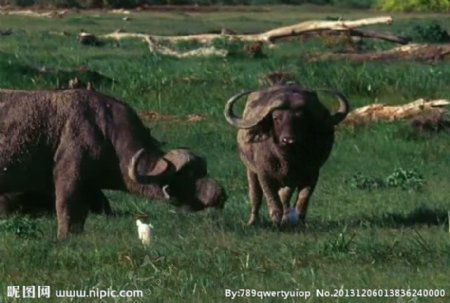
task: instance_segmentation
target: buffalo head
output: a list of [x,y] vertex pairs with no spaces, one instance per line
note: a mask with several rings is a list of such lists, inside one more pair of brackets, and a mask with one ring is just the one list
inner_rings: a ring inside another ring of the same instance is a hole
[[[223,187],[207,175],[207,164],[205,159],[194,154],[190,151],[186,149],[178,149],[172,150],[165,154],[153,167],[149,173],[140,173],[141,163],[145,164],[144,149],[140,149],[132,158],[129,169],[129,176],[133,181],[148,187],[147,190],[143,190],[144,194],[150,198],[155,198],[166,201],[173,201],[190,209],[195,211],[204,209],[210,207],[215,207],[222,208],[227,197]],[[155,180],[157,180],[158,185],[155,185]]]
[[[345,118],[349,110],[348,102],[342,94],[333,91],[321,90],[337,96],[340,105],[338,111],[332,114],[318,101],[317,91],[307,90],[295,85],[278,85],[266,89],[255,91],[247,91],[236,95],[230,98],[227,103],[224,112],[226,120],[232,125],[240,129],[246,129],[251,130],[253,139],[258,138],[264,138],[270,131],[276,143],[281,147],[289,147],[297,144],[301,144],[302,134],[309,133],[307,134],[333,131],[334,127]],[[240,98],[249,95],[242,119],[233,113],[233,105]]]

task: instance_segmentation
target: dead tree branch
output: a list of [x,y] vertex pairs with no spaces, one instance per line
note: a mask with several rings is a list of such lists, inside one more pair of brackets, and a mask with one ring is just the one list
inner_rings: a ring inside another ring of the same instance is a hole
[[409,38],[398,36],[390,33],[386,33],[376,32],[358,29],[353,29],[349,30],[351,36],[355,36],[363,38],[369,38],[387,41],[390,42],[401,44],[407,44],[409,43],[411,39]]
[[149,46],[151,52],[182,58],[196,56],[226,56],[226,50],[220,50],[209,46],[200,48],[189,52],[182,52],[176,51],[168,47],[161,45],[161,42],[177,43],[180,42],[196,42],[202,44],[210,45],[215,39],[227,39],[230,41],[257,42],[266,43],[271,46],[278,40],[283,38],[300,35],[308,32],[328,30],[337,31],[347,31],[358,27],[376,24],[388,24],[392,23],[392,17],[375,17],[349,21],[308,21],[289,26],[274,29],[258,34],[230,34],[226,33],[216,34],[203,34],[176,36],[167,36],[151,35],[140,33],[132,33],[116,32],[99,36],[102,39],[112,39],[116,40],[129,39],[138,39],[146,42]]
[[17,15],[21,16],[40,17],[48,18],[57,17],[63,17],[68,14],[68,10],[58,10],[39,12],[31,10],[0,10],[0,15]]
[[170,48],[157,43],[151,37],[146,37],[145,40],[148,44],[150,52],[174,57],[178,58],[197,57],[208,57],[213,56],[222,57],[226,57],[228,51],[224,50],[218,49],[214,47],[204,47],[189,51],[182,52],[174,50]]
[[132,38],[145,39],[150,36],[154,42],[167,41],[173,43],[181,42],[185,41],[196,42],[204,44],[210,44],[213,40],[225,38],[232,40],[238,40],[246,42],[263,42],[271,44],[277,40],[282,38],[299,35],[307,32],[327,30],[344,31],[358,27],[377,24],[392,24],[392,17],[375,17],[349,21],[308,21],[289,26],[274,29],[258,34],[203,34],[176,36],[166,36],[150,35],[139,33],[129,33],[115,32],[101,36],[101,38],[119,40]]
[[308,60],[312,61],[333,60],[339,60],[346,59],[359,62],[364,61],[377,61],[400,60],[409,60],[432,61],[441,60],[450,55],[450,44],[410,44],[404,46],[396,47],[386,51],[366,53],[333,53],[315,54],[308,57]]
[[384,121],[389,122],[408,119],[418,116],[430,111],[441,110],[446,106],[450,105],[449,101],[444,99],[432,100],[427,100],[423,98],[403,105],[394,106],[390,106],[378,103],[358,108],[349,113],[345,120],[343,121],[344,125],[352,126],[363,125],[375,122]]

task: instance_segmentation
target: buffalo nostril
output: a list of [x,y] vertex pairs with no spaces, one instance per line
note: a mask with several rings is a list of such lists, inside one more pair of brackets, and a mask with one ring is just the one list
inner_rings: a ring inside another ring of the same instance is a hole
[[296,141],[292,138],[290,137],[286,137],[282,138],[282,143],[287,144],[292,144]]

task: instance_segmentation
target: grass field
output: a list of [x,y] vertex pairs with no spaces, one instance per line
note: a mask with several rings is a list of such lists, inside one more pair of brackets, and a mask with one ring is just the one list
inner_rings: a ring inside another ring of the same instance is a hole
[[[225,122],[222,113],[225,100],[238,91],[259,87],[258,80],[263,74],[280,69],[293,72],[304,86],[315,88],[336,88],[348,96],[353,107],[379,102],[398,104],[424,97],[450,98],[450,62],[428,63],[409,62],[363,63],[341,62],[306,62],[302,57],[307,51],[325,50],[322,41],[292,42],[281,44],[277,49],[265,50],[267,57],[258,59],[242,57],[179,60],[150,54],[144,44],[134,41],[110,42],[96,48],[77,44],[76,35],[81,29],[95,33],[110,33],[120,27],[128,31],[162,34],[201,33],[226,27],[241,32],[257,32],[306,20],[330,17],[356,18],[379,15],[373,11],[352,11],[327,8],[281,6],[250,8],[206,13],[170,12],[146,12],[132,15],[130,23],[122,21],[122,16],[95,11],[55,19],[0,16],[0,30],[12,29],[12,35],[0,37],[0,88],[42,89],[65,86],[66,80],[57,75],[38,74],[34,68],[73,69],[83,66],[107,76],[115,81],[93,83],[96,89],[128,102],[138,111],[152,111],[180,117],[180,121],[147,121],[156,137],[169,143],[165,147],[188,146],[208,159],[210,173],[227,188],[229,198],[223,211],[191,214],[177,212],[174,207],[115,192],[106,192],[118,216],[109,219],[103,216],[89,215],[85,233],[62,243],[56,242],[56,221],[54,217],[27,218],[11,217],[2,221],[0,236],[0,302],[101,302],[93,298],[56,298],[53,291],[94,289],[143,290],[144,298],[105,298],[102,302],[231,302],[225,295],[226,289],[311,291],[311,298],[237,298],[234,302],[324,302],[335,303],[380,302],[450,302],[450,238],[447,217],[450,206],[450,142],[448,133],[422,137],[412,135],[406,123],[380,124],[351,130],[339,129],[332,155],[323,168],[318,186],[312,200],[306,229],[301,231],[280,231],[271,227],[265,206],[261,211],[263,222],[255,227],[246,227],[249,210],[245,172],[236,152],[235,130]],[[412,289],[443,289],[448,294],[444,297],[323,298],[316,296],[316,290],[328,290],[333,293],[335,289]],[[390,176],[397,169],[414,170],[422,177],[415,186],[376,188],[356,185],[355,173],[360,172],[360,182]],[[376,28],[407,34],[413,25],[438,20],[444,28],[450,29],[449,17],[442,15],[398,15],[392,27],[382,26]],[[13,299],[7,297],[7,286],[51,286],[52,299]],[[135,217],[146,214],[155,227],[156,237],[149,248],[144,248],[136,237]],[[184,122],[188,114],[198,114],[206,118],[199,122]],[[63,29],[72,35],[67,37],[50,34]],[[381,43],[367,47],[385,48],[387,44]],[[333,99],[323,99],[330,107],[334,105]]]

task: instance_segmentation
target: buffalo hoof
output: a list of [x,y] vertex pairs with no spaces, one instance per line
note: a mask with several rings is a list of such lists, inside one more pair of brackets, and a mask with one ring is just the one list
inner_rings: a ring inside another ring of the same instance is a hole
[[257,218],[258,218],[256,214],[251,214],[251,215],[247,223],[248,226],[252,226],[256,224]]
[[281,216],[281,211],[277,209],[275,209],[270,211],[271,220],[274,226],[275,226],[279,227],[281,223],[282,215]]

